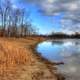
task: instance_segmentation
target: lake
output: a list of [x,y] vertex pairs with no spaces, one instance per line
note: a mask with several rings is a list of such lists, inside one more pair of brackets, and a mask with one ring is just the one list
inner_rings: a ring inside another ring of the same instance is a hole
[[65,40],[48,40],[43,42],[39,44],[38,45],[36,49],[37,49],[37,51],[42,57],[47,59],[52,62],[64,62],[64,65],[57,66],[60,73],[61,72],[64,76],[65,74],[66,80],[80,80],[80,39],[67,39]]

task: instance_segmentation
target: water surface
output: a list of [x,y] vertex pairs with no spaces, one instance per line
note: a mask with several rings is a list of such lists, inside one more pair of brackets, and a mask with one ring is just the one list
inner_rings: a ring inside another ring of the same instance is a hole
[[59,71],[65,75],[66,76],[66,80],[80,80],[80,40],[78,39],[79,40],[75,39],[74,39],[72,40],[59,40],[51,41],[53,40],[49,41],[46,41],[41,43],[37,46],[37,50],[42,56],[43,57],[47,59],[52,62],[60,62],[62,61],[66,64],[58,66]]

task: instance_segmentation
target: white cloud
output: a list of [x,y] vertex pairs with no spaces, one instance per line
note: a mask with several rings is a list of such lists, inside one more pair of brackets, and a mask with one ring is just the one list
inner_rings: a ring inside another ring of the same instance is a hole
[[44,11],[45,13],[49,14],[53,14],[54,16],[54,13],[65,12],[69,12],[67,11],[71,12],[77,10],[80,6],[80,0],[27,0],[25,1],[31,2],[35,4],[40,7],[40,9]]
[[[54,16],[55,15],[59,15],[60,13],[64,13],[64,16],[62,20],[65,21],[65,22],[66,23],[62,22],[62,26],[65,26],[65,30],[66,29],[77,32],[78,31],[80,31],[80,23],[79,25],[80,21],[80,0],[27,0],[25,1],[31,2],[37,6],[38,6],[41,12],[42,13],[46,15]],[[67,26],[63,24],[67,23]]]
[[14,9],[18,8],[17,7],[17,6],[13,4],[12,7]]

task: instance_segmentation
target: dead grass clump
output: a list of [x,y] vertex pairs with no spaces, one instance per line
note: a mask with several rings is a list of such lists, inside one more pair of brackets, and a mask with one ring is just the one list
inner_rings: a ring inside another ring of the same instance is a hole
[[[13,42],[8,42],[8,41],[5,41],[3,40],[3,41],[0,41],[0,75],[3,75],[4,73],[12,72],[13,71],[13,72],[16,72],[16,70],[20,65],[22,65],[27,63],[29,63],[31,58],[30,58],[30,54],[29,53],[28,54],[26,48],[23,47],[21,47]],[[19,65],[19,66],[18,66]]]

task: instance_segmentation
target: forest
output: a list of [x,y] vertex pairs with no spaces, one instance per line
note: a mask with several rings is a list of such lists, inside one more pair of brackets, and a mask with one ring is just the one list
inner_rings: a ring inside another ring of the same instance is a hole
[[36,34],[36,29],[33,28],[35,27],[31,24],[31,20],[30,22],[29,20],[30,13],[29,12],[25,10],[25,8],[20,9],[22,8],[14,8],[11,3],[10,0],[6,0],[5,2],[0,2],[0,36],[11,37],[22,37],[32,35],[32,34]]

